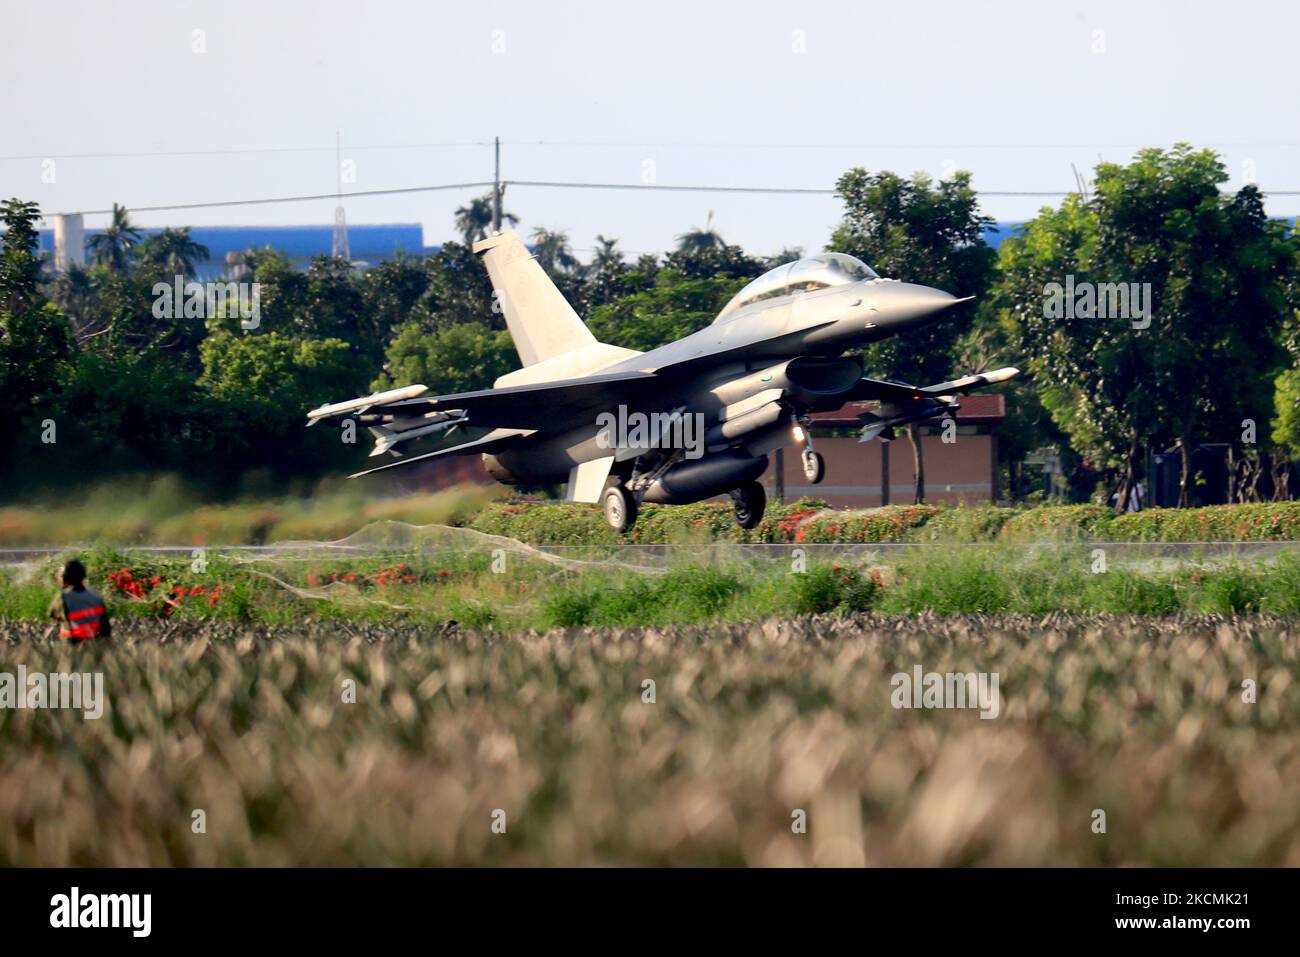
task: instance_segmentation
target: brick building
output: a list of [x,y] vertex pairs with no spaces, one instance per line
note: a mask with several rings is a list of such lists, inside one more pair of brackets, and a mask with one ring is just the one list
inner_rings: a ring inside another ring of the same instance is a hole
[[[861,429],[857,416],[866,408],[861,404],[849,404],[836,411],[813,414],[815,449],[825,457],[826,473],[820,485],[807,484],[796,448],[787,445],[780,457],[773,453],[773,464],[762,478],[770,501],[777,498],[777,461],[783,461],[784,495],[787,502],[805,495],[822,499],[835,506],[870,507],[893,503],[911,503],[914,494],[912,449],[903,432],[895,442],[858,442]],[[998,393],[963,397],[956,418],[955,442],[943,443],[938,419],[921,422],[927,502],[974,504],[995,501],[997,486],[997,428],[1005,417],[1005,398]]]

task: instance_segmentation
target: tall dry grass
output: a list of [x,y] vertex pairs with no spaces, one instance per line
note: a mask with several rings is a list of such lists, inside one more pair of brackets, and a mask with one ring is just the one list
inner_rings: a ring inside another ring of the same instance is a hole
[[[99,722],[69,711],[0,711],[0,865],[656,865],[1300,865],[1300,702],[1295,689],[1298,644],[1295,619],[922,616],[903,618],[865,616],[499,636],[406,625],[334,622],[302,627],[124,620],[112,645],[77,649],[40,642],[38,623],[1,623],[0,670],[103,670],[110,704]],[[983,721],[975,711],[895,710],[889,677],[919,664],[929,671],[986,671],[1000,675],[1001,714]],[[1258,682],[1257,703],[1242,701],[1242,680]],[[193,810],[206,811],[206,834],[192,833]],[[807,834],[792,832],[792,813],[807,812]],[[356,681],[356,703],[341,701],[346,678]],[[1093,833],[1094,810],[1106,811],[1106,833]],[[491,830],[495,810],[505,811],[506,834]],[[646,679],[655,681],[656,703],[642,701]]]

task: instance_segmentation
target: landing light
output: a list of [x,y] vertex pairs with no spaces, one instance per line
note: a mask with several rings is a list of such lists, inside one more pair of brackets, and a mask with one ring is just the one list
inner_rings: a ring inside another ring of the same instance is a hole
[[793,435],[795,440],[799,442],[803,442],[805,438],[805,432],[801,425],[797,424],[793,426]]

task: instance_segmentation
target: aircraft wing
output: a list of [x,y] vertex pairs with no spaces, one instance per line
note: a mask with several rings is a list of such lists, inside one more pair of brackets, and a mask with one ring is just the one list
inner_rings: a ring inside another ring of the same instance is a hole
[[864,442],[878,436],[885,441],[892,439],[896,427],[953,412],[958,408],[956,394],[965,394],[975,389],[1007,380],[1019,374],[1016,368],[1005,368],[984,373],[967,375],[954,380],[923,387],[919,387],[895,381],[863,377],[846,397],[847,401],[879,401],[879,407],[873,412],[865,412],[857,417],[864,427],[860,441]]
[[[330,418],[352,417],[368,427],[377,440],[373,456],[387,452],[399,456],[396,446],[409,440],[449,432],[461,427],[494,429],[493,439],[515,439],[538,431],[559,432],[585,424],[595,425],[598,413],[638,400],[656,380],[654,372],[628,371],[431,397],[423,396],[424,386],[410,386],[319,407],[308,413],[308,426]],[[436,454],[460,454],[493,450],[471,443],[440,451]]]
[[846,397],[846,401],[859,401],[902,402],[936,398],[968,393],[978,388],[1004,381],[1018,375],[1019,369],[1005,368],[984,373],[973,374],[933,385],[920,387],[897,381],[863,377],[858,384]]
[[395,418],[405,421],[442,417],[443,421],[458,419],[475,426],[553,430],[594,418],[596,412],[628,401],[656,379],[652,372],[630,371],[431,397],[395,396],[400,390],[318,408],[309,413],[309,424],[327,418],[358,413],[364,422]]

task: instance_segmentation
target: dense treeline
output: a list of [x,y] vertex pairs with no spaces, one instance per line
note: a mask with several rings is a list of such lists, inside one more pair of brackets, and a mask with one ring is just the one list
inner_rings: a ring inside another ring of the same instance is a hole
[[[1181,146],[1141,151],[1129,165],[1100,164],[1089,192],[1044,210],[996,252],[982,239],[988,225],[966,172],[941,181],[851,169],[837,183],[845,214],[826,247],[861,257],[883,274],[977,298],[943,324],[871,347],[864,356],[872,374],[930,383],[955,372],[1015,363],[1028,373],[1007,386],[1009,415],[1000,443],[1007,493],[1027,491],[1020,463],[1033,448],[1055,444],[1074,479],[1074,497],[1127,491],[1151,450],[1175,447],[1183,452],[1182,494],[1194,502],[1197,479],[1190,451],[1202,442],[1224,443],[1233,459],[1236,497],[1286,496],[1290,460],[1300,455],[1300,336],[1297,325],[1298,238],[1282,223],[1266,218],[1258,189],[1226,190],[1227,173],[1216,154]],[[0,260],[0,449],[3,487],[16,494],[129,472],[170,470],[225,492],[251,473],[273,483],[341,471],[357,462],[361,452],[329,428],[304,429],[305,409],[374,389],[422,381],[436,394],[486,387],[518,363],[484,270],[468,248],[490,228],[490,207],[480,198],[457,212],[457,238],[426,257],[401,255],[362,272],[346,262],[319,256],[301,271],[272,249],[252,250],[226,265],[226,278],[259,285],[259,314],[254,328],[231,304],[200,310],[159,310],[159,287],[190,279],[208,253],[181,228],[143,237],[122,208],[88,244],[91,265],[58,274],[38,252],[37,206],[14,199],[0,209],[6,229]],[[679,235],[675,251],[628,261],[614,241],[600,236],[589,264],[578,263],[563,232],[537,228],[528,235],[536,255],[600,340],[639,349],[651,348],[702,327],[747,280],[800,251],[758,257],[728,243],[708,224]],[[1101,293],[1063,302],[1052,290],[1092,287]],[[1117,292],[1131,291],[1124,315],[1113,315]]]

